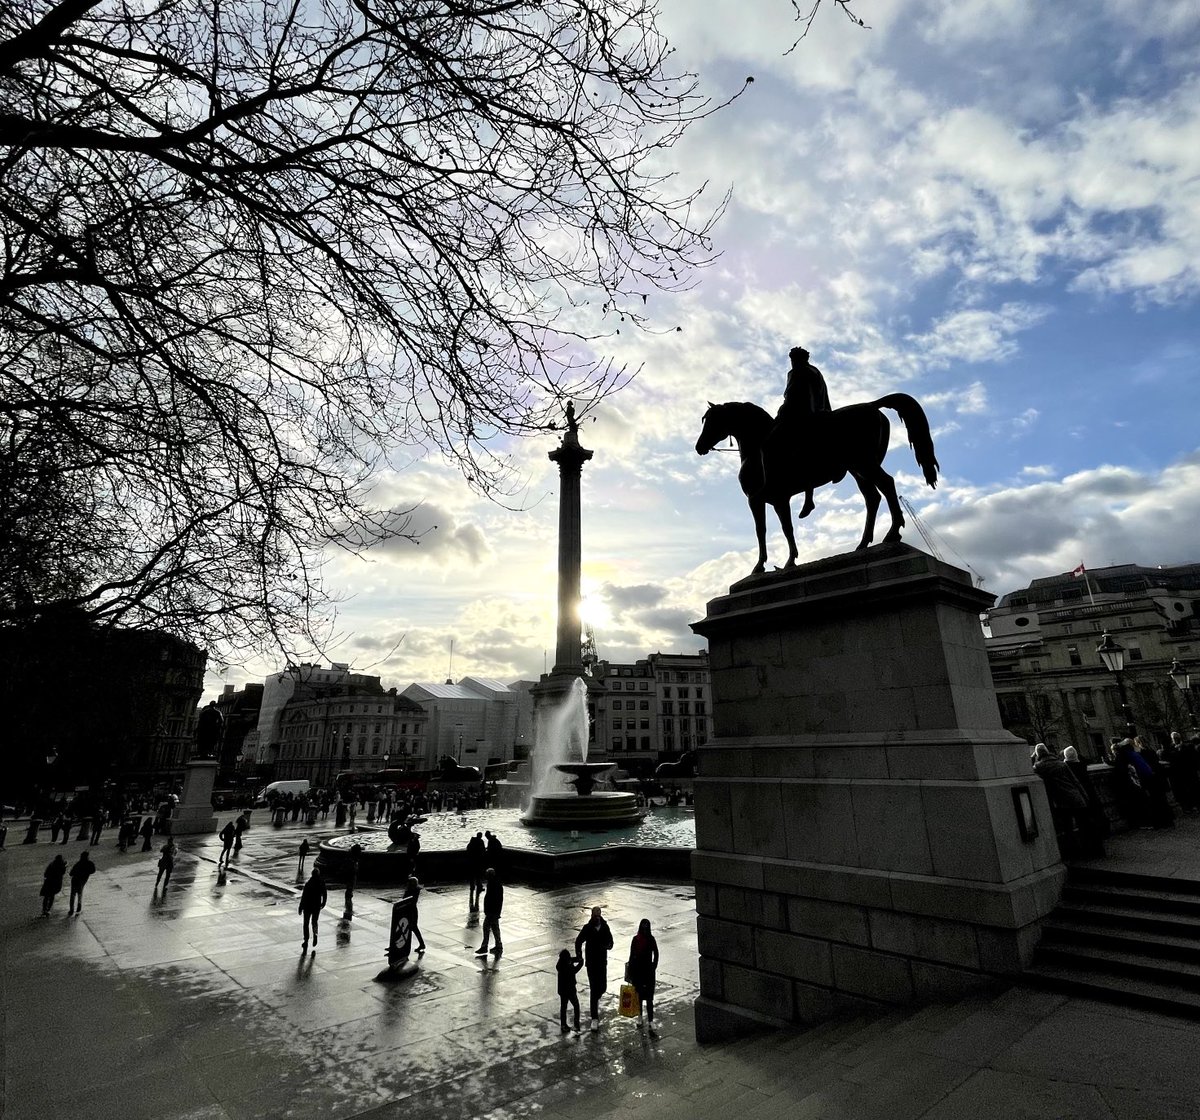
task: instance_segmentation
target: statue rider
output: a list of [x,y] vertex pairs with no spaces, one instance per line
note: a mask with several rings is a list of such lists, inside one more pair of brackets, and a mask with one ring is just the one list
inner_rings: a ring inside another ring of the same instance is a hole
[[576,434],[578,430],[578,423],[576,417],[573,401],[568,400],[565,409],[565,415],[569,434]]
[[196,732],[197,757],[203,759],[214,758],[221,743],[224,727],[224,718],[215,701],[210,701],[208,705],[200,711],[197,721]]
[[[809,351],[797,345],[789,353],[791,364],[788,374],[783,403],[777,413],[775,431],[783,431],[794,440],[812,439],[810,419],[817,413],[831,411],[827,387],[821,371],[811,363]],[[807,489],[799,518],[807,517],[814,509],[813,490]]]

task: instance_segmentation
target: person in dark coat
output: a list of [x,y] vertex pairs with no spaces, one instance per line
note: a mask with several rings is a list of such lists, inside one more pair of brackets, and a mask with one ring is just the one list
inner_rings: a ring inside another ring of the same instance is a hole
[[418,902],[422,888],[422,886],[416,876],[410,875],[407,880],[404,898],[412,898],[412,905],[410,925],[412,937],[416,938],[418,945],[417,954],[425,954],[425,943],[419,927]]
[[218,834],[222,842],[223,847],[218,859],[218,869],[223,865],[227,868],[231,859],[233,844],[236,837],[236,829],[232,821],[228,821]]
[[138,832],[143,838],[142,852],[147,852],[151,851],[155,821],[153,816],[146,815]]
[[1169,803],[1169,783],[1166,771],[1157,751],[1151,743],[1135,735],[1133,742],[1136,751],[1150,768],[1151,777],[1147,784],[1147,791],[1150,803],[1152,828],[1161,829],[1174,827],[1174,812]]
[[[659,950],[648,919],[642,919],[639,925],[637,935],[632,939],[627,967],[627,980],[637,990],[645,1016],[650,1035],[655,1036],[653,1008],[657,965],[659,961]],[[642,1029],[642,1017],[639,1012],[639,1030]]]
[[489,831],[484,833],[487,839],[487,865],[495,869],[500,874],[503,864],[504,847],[497,835]]
[[1090,857],[1096,854],[1086,792],[1064,761],[1056,757],[1044,743],[1037,743],[1033,756],[1034,769],[1045,785],[1055,829],[1066,856],[1078,854]]
[[478,832],[468,842],[466,849],[470,883],[469,907],[471,911],[478,911],[484,888],[484,881],[487,864],[487,857],[486,846],[482,832]]
[[62,889],[64,878],[67,872],[66,862],[61,855],[56,855],[47,867],[44,873],[44,880],[40,893],[42,900],[42,916],[48,917],[54,898]]
[[1154,774],[1149,765],[1136,749],[1132,739],[1126,738],[1112,742],[1111,746],[1112,764],[1116,772],[1115,788],[1122,813],[1132,827],[1146,829],[1152,828],[1152,814],[1148,789]]
[[80,855],[79,859],[71,868],[69,874],[70,879],[69,914],[82,911],[82,893],[87,882],[96,867],[85,849]]
[[243,834],[250,826],[248,815],[244,811],[236,818],[235,825],[234,852],[239,853],[243,846]]
[[1091,778],[1087,764],[1081,759],[1075,747],[1068,745],[1063,752],[1063,761],[1079,783],[1087,798],[1088,806],[1088,816],[1092,833],[1098,845],[1102,848],[1104,839],[1110,835],[1111,827],[1102,801]]
[[500,927],[500,919],[503,907],[504,893],[503,885],[495,868],[488,867],[485,872],[486,888],[483,901],[483,910],[484,916],[482,932],[483,940],[475,955],[482,956],[487,955],[489,940],[493,935],[495,944],[492,952],[495,957],[499,957],[503,951]]
[[1197,754],[1195,743],[1184,739],[1180,733],[1176,731],[1171,733],[1171,742],[1165,752],[1166,760],[1170,766],[1170,785],[1176,801],[1184,813],[1193,814],[1200,810],[1200,758]]
[[297,911],[303,916],[303,932],[302,953],[308,949],[310,925],[314,950],[317,944],[319,915],[327,901],[327,890],[319,869],[314,868],[308,881],[302,890]]
[[172,838],[168,837],[167,841],[161,850],[160,858],[158,862],[158,873],[153,891],[157,893],[158,887],[161,880],[164,897],[173,869],[176,852],[176,847]]
[[590,921],[582,927],[575,940],[576,957],[585,959],[590,993],[590,1007],[591,1029],[599,1029],[599,1000],[607,985],[607,954],[614,944],[610,928],[602,916],[601,907],[592,907]]
[[584,964],[581,959],[573,958],[569,950],[563,949],[560,953],[556,964],[557,982],[557,990],[560,1000],[560,1016],[561,1032],[566,1033],[569,1029],[566,1018],[568,1004],[573,1008],[574,1030],[580,1032],[580,1005],[577,992],[577,974]]

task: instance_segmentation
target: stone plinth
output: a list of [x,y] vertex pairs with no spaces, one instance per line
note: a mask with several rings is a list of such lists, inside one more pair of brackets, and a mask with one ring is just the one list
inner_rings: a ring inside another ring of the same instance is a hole
[[[692,627],[709,640],[715,738],[700,749],[695,783],[697,847],[694,858],[702,993],[696,1007],[698,1037],[713,1040],[755,1023],[809,1022],[865,1001],[901,1004],[962,991],[999,974],[1013,974],[1029,962],[1043,916],[1056,905],[1064,875],[1042,782],[1032,772],[1027,745],[1001,727],[978,615],[994,598],[972,586],[968,574],[905,545],[886,545],[743,581],[709,605],[707,618]],[[1014,800],[1026,790],[1039,834],[1024,835]]]
[[180,804],[176,807],[168,823],[168,830],[172,836],[217,832],[216,816],[211,801],[218,765],[217,760],[198,760],[187,763]]

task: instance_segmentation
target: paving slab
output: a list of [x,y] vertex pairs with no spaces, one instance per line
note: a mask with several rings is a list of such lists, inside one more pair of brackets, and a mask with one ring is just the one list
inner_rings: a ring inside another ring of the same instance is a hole
[[[99,869],[87,887],[83,915],[68,918],[63,895],[48,920],[38,917],[41,872],[54,853],[73,861],[85,844],[15,846],[0,852],[0,1115],[6,1120],[118,1120],[273,1120],[284,1117],[525,1120],[595,1120],[602,1117],[863,1120],[1059,1117],[1069,1120],[1175,1120],[1200,1115],[1200,1029],[1184,1020],[1004,985],[903,1012],[885,1008],[826,1023],[701,1047],[693,1038],[692,1003],[698,993],[694,895],[691,884],[617,881],[506,887],[503,957],[475,958],[480,916],[469,911],[466,883],[428,883],[421,899],[421,926],[429,948],[410,978],[380,983],[393,890],[372,886],[356,893],[354,921],[341,923],[342,891],[332,888],[317,948],[301,955],[294,849],[335,829],[255,826],[227,875],[216,874],[216,837],[187,837],[166,894],[153,891],[157,853],[121,852],[107,841],[91,851]],[[554,964],[558,949],[570,946],[592,905],[603,906],[616,938],[602,1028],[563,1035],[559,1029]],[[654,923],[661,951],[655,1039],[614,1013],[627,942],[643,916]],[[1174,832],[1114,837],[1109,847],[1120,866],[1200,874],[1188,837],[1200,844],[1200,822],[1187,817]]]

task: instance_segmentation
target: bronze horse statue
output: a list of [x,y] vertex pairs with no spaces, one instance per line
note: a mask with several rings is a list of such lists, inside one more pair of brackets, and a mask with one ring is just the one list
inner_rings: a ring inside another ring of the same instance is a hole
[[880,409],[889,408],[896,412],[905,426],[917,462],[929,486],[936,487],[938,467],[927,418],[919,402],[907,394],[893,393],[870,402],[812,414],[799,426],[778,424],[766,410],[750,402],[709,403],[696,446],[697,453],[704,456],[726,437],[737,441],[741,462],[738,478],[754,518],[759,551],[754,573],[764,572],[767,555],[765,540],[765,507],[773,506],[790,549],[785,569],[795,566],[798,552],[791,520],[791,498],[798,493],[841,480],[848,473],[854,478],[866,502],[866,525],[857,549],[865,549],[872,541],[881,497],[886,499],[893,522],[883,541],[898,542],[904,521],[893,477],[881,468],[889,444],[890,422]]

